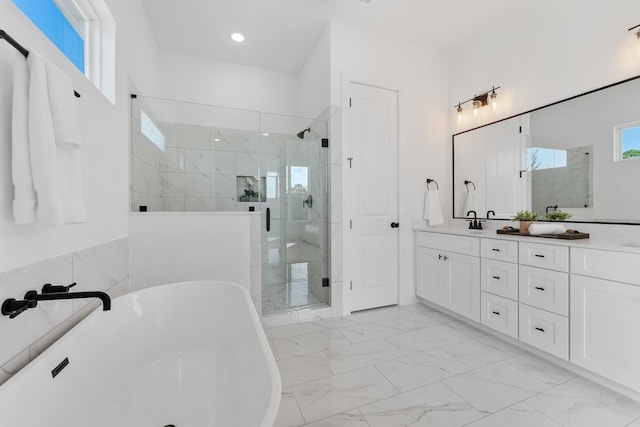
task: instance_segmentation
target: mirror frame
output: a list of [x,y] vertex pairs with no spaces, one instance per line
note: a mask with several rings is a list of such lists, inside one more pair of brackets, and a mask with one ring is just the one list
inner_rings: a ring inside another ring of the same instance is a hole
[[[623,84],[640,79],[640,74],[632,77],[601,87],[560,100],[520,113],[516,114],[457,133],[452,135],[452,174],[451,178],[452,188],[452,219],[468,219],[468,217],[463,217],[455,216],[455,188],[455,137],[463,134],[489,126],[498,123],[512,119],[522,115],[529,114],[542,109],[550,107],[588,95]],[[630,225],[640,226],[640,217],[637,222],[597,221],[573,221],[569,220],[556,222],[595,224]],[[497,218],[490,218],[491,221],[507,221],[511,222],[511,219]]]

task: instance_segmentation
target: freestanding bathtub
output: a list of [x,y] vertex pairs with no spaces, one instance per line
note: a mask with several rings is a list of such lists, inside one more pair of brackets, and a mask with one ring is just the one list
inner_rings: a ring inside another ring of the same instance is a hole
[[[154,427],[272,427],[280,402],[280,379],[276,364],[247,291],[237,284],[212,281],[199,281],[164,285],[124,295],[113,300],[111,311],[96,310],[0,388],[0,425],[16,427]],[[69,363],[54,379],[52,372],[66,357]]]

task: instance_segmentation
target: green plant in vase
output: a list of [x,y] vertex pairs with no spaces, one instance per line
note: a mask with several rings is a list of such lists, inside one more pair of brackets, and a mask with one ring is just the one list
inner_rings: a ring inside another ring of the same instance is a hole
[[532,222],[537,221],[538,217],[537,213],[527,210],[517,212],[512,218],[512,221],[519,221],[520,234],[528,234],[528,229]]
[[571,213],[558,210],[553,211],[549,212],[546,215],[546,219],[552,221],[564,221],[572,217]]

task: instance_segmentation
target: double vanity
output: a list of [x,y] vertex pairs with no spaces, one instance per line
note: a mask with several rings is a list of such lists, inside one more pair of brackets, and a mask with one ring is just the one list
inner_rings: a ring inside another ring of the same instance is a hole
[[634,392],[640,392],[640,278],[637,272],[640,264],[640,247],[629,244],[600,241],[594,239],[570,241],[496,234],[495,230],[478,231],[450,228],[419,227],[415,229],[415,288],[418,297],[509,337],[622,385]]

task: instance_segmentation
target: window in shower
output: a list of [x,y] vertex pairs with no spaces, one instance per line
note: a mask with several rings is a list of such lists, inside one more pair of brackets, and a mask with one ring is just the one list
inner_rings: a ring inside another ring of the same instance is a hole
[[304,194],[308,193],[309,183],[309,168],[305,166],[289,166],[289,172],[290,184],[289,188],[290,193],[300,193]]
[[268,171],[266,178],[266,195],[267,199],[272,199],[279,198],[279,179],[278,172],[272,172]]
[[156,146],[163,151],[165,151],[165,137],[164,135],[149,116],[143,111],[141,111],[141,130],[144,135]]

